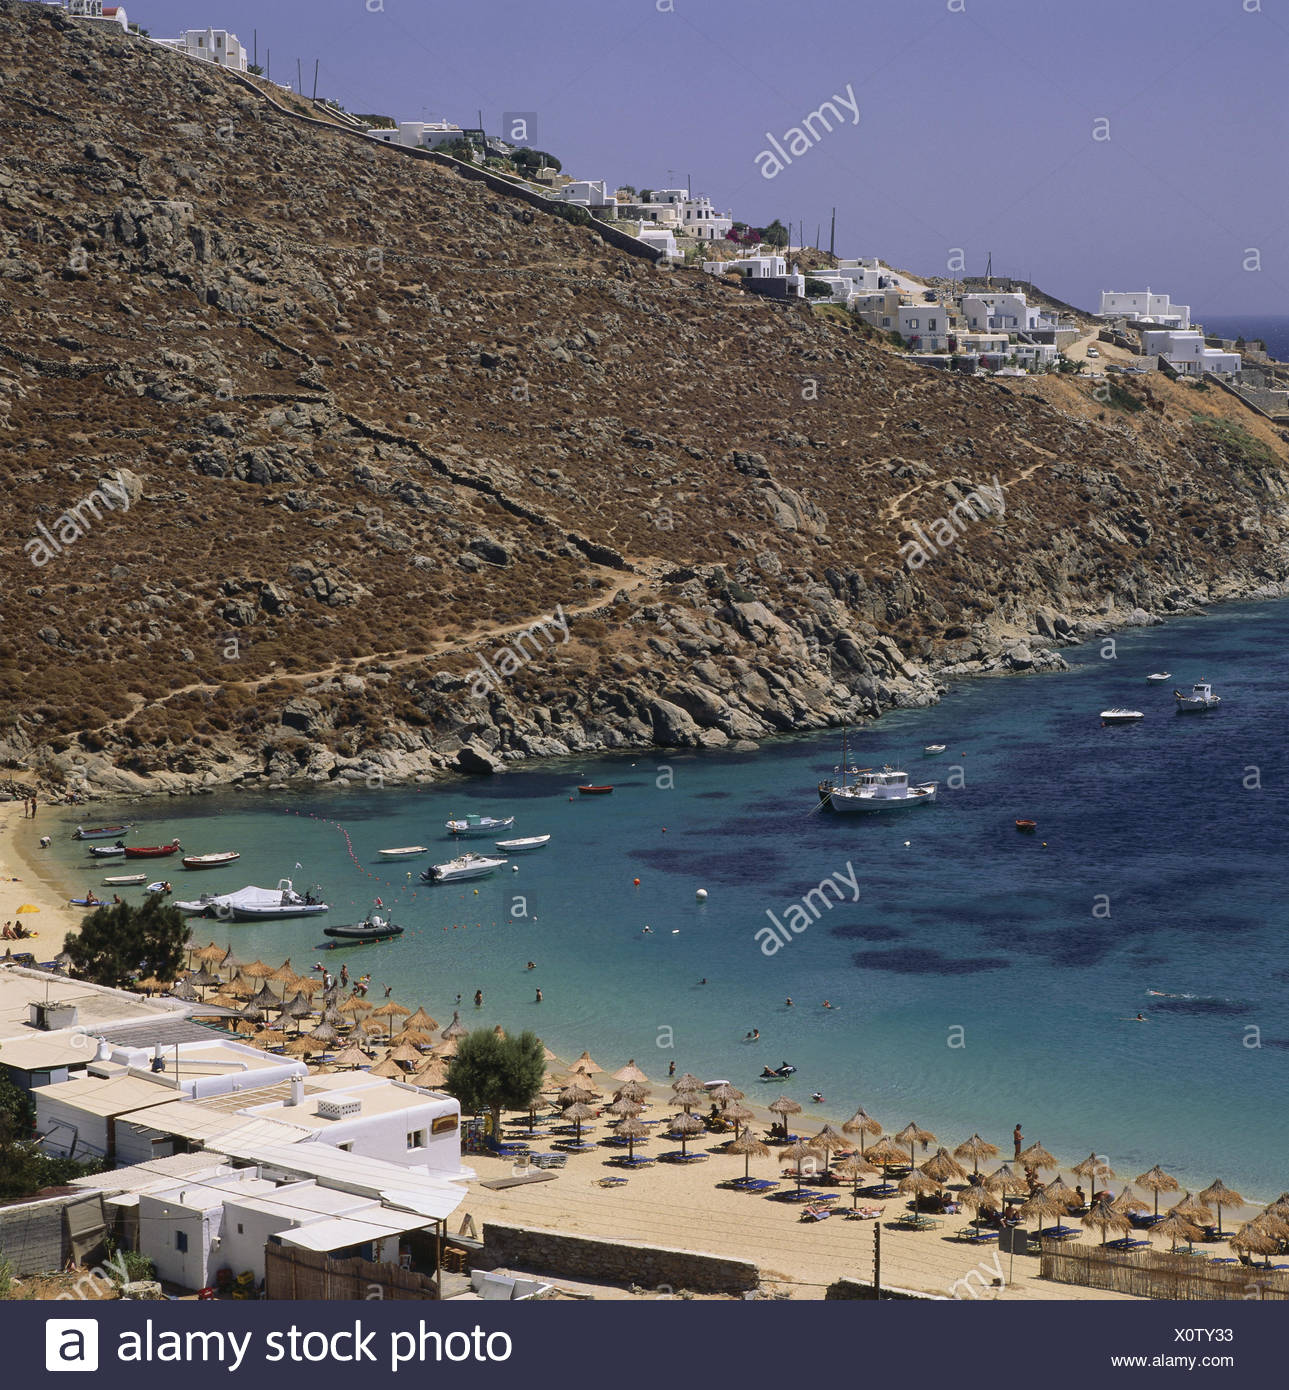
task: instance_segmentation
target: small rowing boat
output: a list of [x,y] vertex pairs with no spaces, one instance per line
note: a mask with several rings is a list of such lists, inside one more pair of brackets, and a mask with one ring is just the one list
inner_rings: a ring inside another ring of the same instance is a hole
[[125,857],[125,846],[119,843],[112,846],[90,846],[90,855],[100,858],[112,858]]
[[1171,679],[1171,672],[1156,672],[1148,675],[1146,679],[1148,683],[1162,683]]
[[1100,712],[1100,718],[1103,725],[1117,724],[1140,721],[1144,716],[1141,711],[1122,708],[1111,708]]
[[449,820],[446,824],[446,829],[456,837],[477,837],[507,832],[514,826],[514,817],[497,818],[475,814],[469,814],[463,818]]
[[543,847],[548,844],[551,838],[550,834],[506,840],[500,840],[495,842],[497,849],[505,853],[534,851]]
[[117,887],[142,885],[146,879],[145,873],[111,876],[103,878],[103,885]]
[[1034,832],[1036,829],[1036,821],[1029,819],[1016,819],[1014,823],[1017,830],[1023,832]]
[[112,825],[93,827],[78,826],[74,838],[82,840],[119,837],[127,833],[131,828],[130,822]]
[[124,850],[125,858],[144,858],[167,857],[176,853],[182,848],[180,840],[176,839],[167,845],[153,846],[127,846]]
[[234,851],[226,851],[199,855],[185,856],[181,861],[184,869],[207,869],[220,867],[240,859],[240,852]]
[[941,755],[946,751],[947,745],[943,744],[930,744],[923,747],[923,755],[928,757]]
[[378,851],[378,857],[385,859],[398,859],[418,856],[428,852],[428,847],[419,845],[382,849]]
[[602,795],[611,793],[614,789],[612,785],[579,785],[577,789],[580,794],[585,795]]

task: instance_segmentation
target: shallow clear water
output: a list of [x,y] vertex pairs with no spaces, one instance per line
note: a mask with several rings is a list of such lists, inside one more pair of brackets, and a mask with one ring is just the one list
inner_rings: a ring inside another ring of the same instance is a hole
[[[782,1089],[803,1102],[818,1088],[833,1119],[861,1104],[894,1130],[913,1118],[954,1146],[975,1129],[1005,1148],[1014,1122],[1068,1162],[1096,1149],[1128,1177],[1158,1162],[1193,1185],[1218,1177],[1264,1199],[1289,1186],[1289,950],[1282,861],[1289,821],[1284,706],[1289,602],[1241,606],[1118,637],[1112,661],[1097,642],[1068,652],[1070,674],[966,681],[933,710],[894,713],[853,737],[855,762],[894,762],[949,783],[937,804],[893,816],[841,818],[815,813],[815,784],[839,759],[836,733],[774,741],[753,754],[657,754],[550,765],[442,789],[198,798],[92,810],[147,819],[134,842],[150,844],[177,832],[190,853],[238,847],[243,859],[229,869],[187,874],[174,859],[156,864],[182,897],[290,878],[325,888],[333,922],[357,919],[378,893],[408,934],[397,942],[327,954],[444,1021],[460,991],[465,1020],[535,1028],[563,1056],[585,1049],[612,1069],[632,1056],[654,1076],[676,1068],[730,1079],[761,1103]],[[414,882],[428,858],[400,864],[375,859],[380,847],[428,843],[438,861],[457,852],[442,822],[468,810],[517,816],[514,834],[552,833],[552,844],[480,883],[435,888]],[[310,967],[323,939],[318,921],[234,925],[197,921],[196,935],[234,944],[239,956]],[[848,862],[858,876],[861,899],[833,907],[771,958],[761,953],[755,932]],[[1171,690],[1208,677],[1224,699],[1216,714],[1178,718]],[[78,889],[110,873],[60,837],[51,852]],[[1141,724],[1101,728],[1096,713],[1117,704],[1147,712]],[[786,1087],[758,1084],[760,1066],[789,1059],[800,1071]],[[581,780],[615,784],[611,797],[577,797]],[[1038,821],[1036,836],[1014,830],[1018,815]],[[950,744],[940,759],[921,758],[928,742]],[[1166,686],[1146,685],[1151,670],[1173,672]]]

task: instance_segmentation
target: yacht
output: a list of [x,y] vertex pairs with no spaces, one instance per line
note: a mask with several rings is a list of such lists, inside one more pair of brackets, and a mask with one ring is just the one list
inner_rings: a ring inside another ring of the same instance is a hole
[[488,876],[508,862],[505,858],[484,856],[472,853],[466,853],[445,863],[433,865],[419,875],[423,882],[446,883]]

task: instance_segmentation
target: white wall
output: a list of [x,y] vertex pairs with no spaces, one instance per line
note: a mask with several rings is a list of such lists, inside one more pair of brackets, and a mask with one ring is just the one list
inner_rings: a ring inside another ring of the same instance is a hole
[[[216,1208],[210,1212],[199,1212],[167,1202],[145,1193],[139,1199],[139,1249],[153,1262],[159,1278],[190,1290],[209,1286],[215,1264],[210,1261],[208,1248],[211,1237],[219,1232],[219,1219],[223,1208]],[[187,1252],[178,1250],[177,1237],[180,1232],[187,1236]]]

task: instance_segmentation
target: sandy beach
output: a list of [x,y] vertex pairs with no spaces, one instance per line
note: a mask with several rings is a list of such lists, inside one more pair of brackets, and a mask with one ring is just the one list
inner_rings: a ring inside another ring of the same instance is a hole
[[37,933],[35,940],[2,944],[16,952],[31,951],[39,961],[51,961],[62,949],[66,935],[78,927],[84,914],[68,905],[67,894],[40,862],[39,839],[44,821],[50,819],[43,806],[39,807],[35,820],[25,817],[22,802],[0,802],[0,923],[16,921],[20,905],[32,904],[39,908],[39,913],[21,915],[23,924]]

